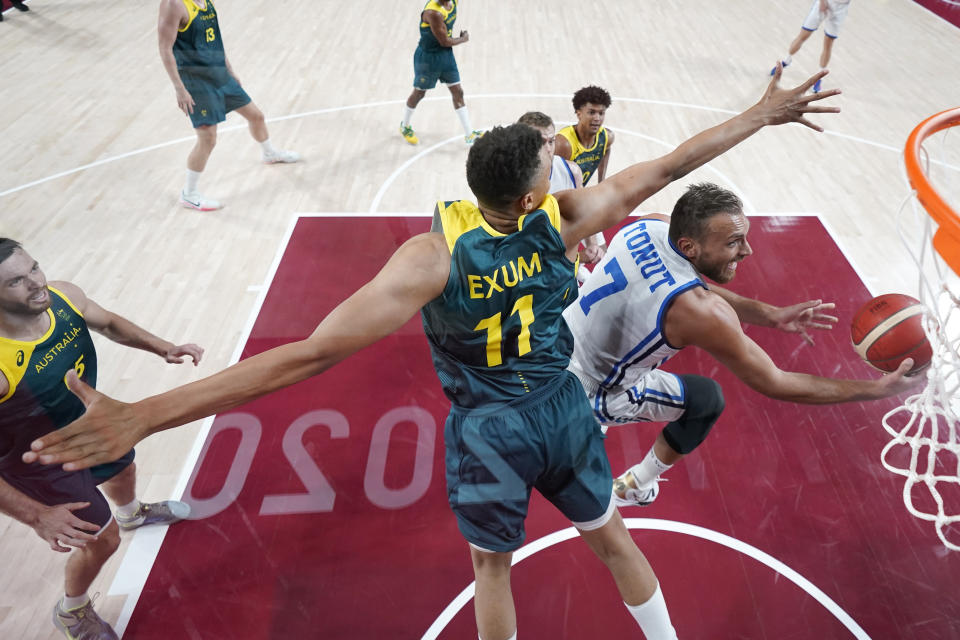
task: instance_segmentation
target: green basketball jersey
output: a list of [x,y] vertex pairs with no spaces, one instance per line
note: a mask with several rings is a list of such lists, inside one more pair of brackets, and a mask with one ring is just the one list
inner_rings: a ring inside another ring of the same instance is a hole
[[454,405],[465,408],[518,398],[556,380],[567,366],[574,342],[561,313],[577,296],[574,264],[565,255],[565,248],[559,231],[561,222],[557,200],[548,194],[538,210],[519,218],[517,231],[506,235],[495,230],[484,219],[478,207],[469,201],[439,202],[437,206],[438,221],[451,253],[450,277],[442,295],[426,305],[422,311],[424,329],[432,350],[433,361],[444,391]]
[[0,337],[0,370],[10,386],[7,394],[0,398],[0,470],[24,465],[19,459],[34,439],[70,423],[85,412],[84,404],[65,386],[65,375],[74,368],[83,380],[91,386],[96,386],[97,358],[93,342],[83,316],[63,293],[50,287],[51,306],[46,312],[50,319],[50,329],[37,341],[19,341]]
[[180,29],[173,46],[173,52],[182,78],[184,74],[195,77],[200,77],[220,82],[227,78],[225,54],[218,23],[216,10],[211,0],[206,0],[205,8],[201,9],[191,0],[182,0],[188,14],[188,23]]
[[606,129],[602,125],[598,132],[594,144],[589,148],[584,147],[578,137],[574,126],[570,125],[561,129],[557,134],[567,139],[571,147],[571,155],[570,160],[574,162],[580,167],[583,177],[583,186],[586,186],[590,179],[596,171],[607,150],[608,137]]
[[457,15],[457,0],[453,0],[453,6],[449,11],[437,0],[430,0],[425,6],[421,13],[420,32],[420,36],[419,47],[426,52],[435,52],[443,50],[449,50],[451,47],[444,47],[439,43],[434,35],[428,22],[423,19],[423,11],[432,10],[441,13],[447,32],[448,37],[452,37],[453,28]]

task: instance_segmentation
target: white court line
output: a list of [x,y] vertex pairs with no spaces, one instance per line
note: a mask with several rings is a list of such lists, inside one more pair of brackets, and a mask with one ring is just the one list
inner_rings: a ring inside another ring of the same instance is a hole
[[437,149],[450,143],[461,139],[461,136],[457,135],[442,141],[427,148],[410,158],[400,165],[382,184],[375,195],[368,210],[371,214],[375,213],[381,201],[383,196],[389,187],[399,175],[415,162]]
[[[108,596],[121,595],[127,596],[114,629],[122,637],[140,597],[151,570],[157,558],[168,527],[146,528],[137,529],[108,591]],[[266,297],[300,216],[294,213],[282,240],[279,244],[273,261],[243,330],[229,362],[230,366],[238,362],[261,310]],[[192,473],[216,416],[210,416],[204,420],[190,452],[187,456],[173,494],[182,498],[189,478]],[[349,216],[354,214],[331,214]]]
[[865,274],[851,258],[852,254],[844,245],[839,235],[833,229],[826,217],[818,214],[812,214],[818,216],[821,223],[835,244],[841,252],[844,258],[853,269],[861,282],[867,289],[871,297],[876,297],[878,294],[870,284],[870,281]]
[[[193,135],[153,145],[89,163],[20,185],[0,192],[1,197],[69,175],[161,148],[195,140]],[[266,122],[271,123],[297,119],[324,114],[394,105],[405,103],[405,99],[399,99],[325,108],[283,116],[267,118]],[[687,103],[649,99],[616,97],[616,101],[631,102],[735,115],[735,111]],[[569,95],[563,94],[471,94],[470,100],[489,99],[569,99]],[[884,144],[875,142],[862,138],[825,129],[824,134],[842,138],[898,153],[903,150]],[[247,124],[218,127],[218,133],[247,129]],[[960,172],[960,167],[932,160],[930,164],[936,164]],[[422,101],[449,101],[447,96],[426,97]],[[794,123],[793,126],[805,126]]]
[[[772,569],[795,584],[812,597],[849,630],[855,639],[870,640],[869,636],[850,615],[820,589],[793,569],[770,555],[742,541],[710,529],[682,522],[647,518],[625,518],[624,522],[628,529],[643,530],[653,530],[684,534],[717,543],[754,559]],[[459,611],[474,597],[475,582],[469,585],[455,597],[423,635],[421,640],[435,640]],[[513,554],[512,566],[537,553],[552,546],[579,536],[578,531],[572,527],[550,534],[528,544]]]
[[[425,149],[407,160],[392,172],[382,184],[375,195],[369,208],[370,213],[376,212],[386,192],[392,184],[405,170],[430,153],[447,144],[459,140],[461,136],[455,136]],[[745,211],[752,212],[755,208],[746,196],[744,190],[740,189],[730,178],[708,163],[702,166],[717,175],[731,187],[733,191],[739,193],[744,205]],[[655,143],[673,150],[677,145],[644,134],[621,128],[606,127],[611,131],[641,138]],[[564,124],[561,120],[555,124]]]
[[[114,629],[122,637],[135,609],[151,570],[157,558],[168,527],[141,528],[134,532],[131,542],[108,591],[108,596],[127,596]],[[432,217],[432,213],[389,213],[301,212],[293,214],[287,229],[276,250],[274,259],[262,285],[251,285],[246,288],[248,292],[258,291],[258,296],[228,364],[237,364],[248,341],[296,226],[300,218],[362,218]],[[770,566],[808,592],[850,629],[852,625],[859,629],[849,616],[818,589],[785,565],[751,546],[717,532],[702,529],[718,539],[685,530],[679,532],[711,540],[745,553]],[[216,416],[212,416],[205,419],[184,464],[173,494],[182,498]],[[514,564],[544,548],[576,536],[576,530],[571,528],[547,536],[524,547],[514,555]],[[430,629],[435,629],[449,609],[451,618],[474,596],[472,583],[451,603]],[[700,530],[692,525],[647,519],[625,519],[629,528],[655,528],[644,523],[665,523]],[[751,216],[781,217],[788,216],[818,217],[827,228],[825,221],[816,213],[766,214],[755,213]],[[438,634],[450,620],[446,619],[436,630]],[[653,212],[634,212],[633,217]],[[436,638],[428,631],[424,638]],[[664,525],[660,530],[673,530]],[[865,634],[857,638],[869,638]]]
[[[114,629],[121,637],[128,625],[159,552],[168,527],[148,527],[135,530],[126,553],[108,590],[108,596],[127,596]],[[383,213],[379,214],[347,213],[294,213],[287,229],[277,248],[273,261],[262,285],[248,285],[247,292],[258,291],[258,296],[227,366],[238,363],[248,341],[287,248],[298,221],[302,218],[384,217],[432,217],[432,213]],[[204,420],[187,457],[172,495],[182,498],[216,416],[210,416]]]

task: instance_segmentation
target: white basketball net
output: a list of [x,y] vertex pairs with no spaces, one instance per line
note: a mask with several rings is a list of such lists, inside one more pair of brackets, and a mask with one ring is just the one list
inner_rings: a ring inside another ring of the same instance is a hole
[[[901,205],[897,220],[900,233],[919,270],[919,299],[925,306],[924,329],[932,347],[933,357],[927,372],[927,385],[921,393],[909,397],[905,403],[884,415],[883,426],[893,439],[882,449],[881,460],[886,469],[904,477],[903,499],[909,512],[914,516],[934,523],[939,538],[950,549],[960,551],[960,420],[960,284],[960,280],[933,249],[931,241],[937,225],[926,213],[912,192]],[[928,177],[930,166],[929,158],[925,157]],[[909,463],[904,462],[909,451]],[[922,237],[917,239],[918,228]]]

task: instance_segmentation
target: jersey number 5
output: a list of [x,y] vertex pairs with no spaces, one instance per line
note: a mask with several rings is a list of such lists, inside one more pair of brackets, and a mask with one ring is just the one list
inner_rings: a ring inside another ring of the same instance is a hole
[[[85,370],[85,365],[83,361],[84,356],[82,354],[77,360],[74,365],[73,369],[76,371],[78,378],[82,378],[83,374]],[[64,383],[66,386],[66,375],[64,378]]]
[[[501,365],[503,361],[501,345],[502,339],[501,313],[499,312],[493,316],[482,320],[475,326],[474,331],[486,330],[487,334],[486,355],[488,368]],[[518,299],[515,303],[510,315],[518,314],[521,322],[521,330],[518,336],[518,355],[522,356],[531,351],[530,340],[530,326],[535,320],[533,309],[533,295],[529,294]]]

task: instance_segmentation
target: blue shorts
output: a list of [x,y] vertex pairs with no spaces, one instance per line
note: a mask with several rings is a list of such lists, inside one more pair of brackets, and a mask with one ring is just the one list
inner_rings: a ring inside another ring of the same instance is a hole
[[583,523],[597,520],[609,511],[612,489],[612,473],[603,443],[603,436],[579,381],[570,372],[564,372],[556,383],[519,400],[499,407],[469,410],[453,407],[445,425],[447,491],[449,502],[457,518],[460,531],[471,544],[484,550],[506,552],[519,548],[525,540],[524,526],[531,490],[535,488],[573,522]]
[[448,85],[460,83],[460,76],[457,65],[452,49],[447,49],[437,52],[425,52],[418,47],[414,56],[414,88],[422,90],[434,89],[438,80]]
[[88,507],[72,512],[75,516],[85,521],[102,527],[108,525],[112,516],[110,506],[97,486],[113,477],[132,463],[136,452],[132,450],[116,461],[79,471],[66,472],[58,465],[49,465],[8,473],[0,473],[1,478],[20,492],[48,506],[78,502],[90,502]]
[[218,124],[226,119],[226,114],[250,103],[251,99],[235,79],[224,71],[215,81],[212,77],[192,75],[181,70],[180,74],[185,87],[190,94],[194,101],[193,113],[189,115],[194,128]]

